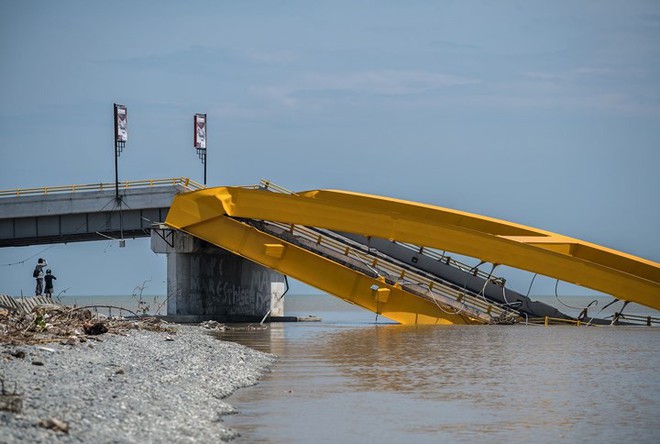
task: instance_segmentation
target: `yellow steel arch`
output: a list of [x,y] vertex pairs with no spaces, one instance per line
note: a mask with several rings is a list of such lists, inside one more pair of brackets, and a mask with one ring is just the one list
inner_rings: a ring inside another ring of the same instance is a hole
[[[417,297],[403,290],[400,286],[387,284],[384,280],[370,277],[319,255],[284,241],[231,218],[222,215],[190,225],[178,226],[176,215],[172,219],[168,216],[168,224],[265,266],[307,283],[349,302],[357,305],[403,324],[480,324],[488,321],[470,316],[469,312],[444,308],[428,299]],[[379,290],[371,290],[374,284]]]
[[233,217],[266,220],[317,227],[388,239],[441,249],[495,263],[538,273],[606,293],[620,299],[660,309],[660,264],[641,258],[580,240],[522,225],[479,215],[430,205],[371,195],[333,190],[316,190],[290,194],[275,193],[261,189],[234,187],[219,187],[179,195],[175,198],[165,223],[188,232],[190,227],[225,214]]

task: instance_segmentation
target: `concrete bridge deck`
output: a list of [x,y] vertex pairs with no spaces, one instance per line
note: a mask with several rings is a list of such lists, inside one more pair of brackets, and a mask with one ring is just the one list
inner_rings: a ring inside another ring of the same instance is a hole
[[180,322],[196,322],[212,319],[223,321],[260,321],[266,313],[277,318],[283,315],[283,295],[287,287],[284,276],[221,249],[173,232],[156,229],[165,220],[175,195],[206,188],[194,181],[182,178],[120,182],[117,195],[115,183],[105,183],[7,190],[0,191],[0,247],[18,247],[31,245],[145,237],[152,235],[152,251],[167,255],[167,315]]
[[12,247],[43,244],[125,238],[148,237],[150,233],[149,227],[165,220],[174,196],[182,192],[204,188],[203,186],[185,178],[119,182],[119,199],[116,198],[115,183],[103,183],[0,191],[0,247]]

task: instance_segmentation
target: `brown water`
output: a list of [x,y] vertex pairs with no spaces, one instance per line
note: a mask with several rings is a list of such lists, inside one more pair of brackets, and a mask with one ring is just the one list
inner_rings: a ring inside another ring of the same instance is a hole
[[660,329],[643,327],[591,327],[486,326],[412,327],[395,325],[368,313],[326,296],[287,296],[289,314],[322,316],[324,322],[273,324],[263,331],[232,330],[222,334],[222,338],[279,355],[277,366],[256,386],[238,391],[228,399],[241,413],[224,418],[227,425],[242,433],[237,442],[264,443],[352,442],[413,443],[442,442],[614,442],[660,443]]

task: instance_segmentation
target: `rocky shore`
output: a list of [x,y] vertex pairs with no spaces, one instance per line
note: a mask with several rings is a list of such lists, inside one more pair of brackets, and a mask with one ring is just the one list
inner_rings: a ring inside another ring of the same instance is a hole
[[80,442],[125,443],[170,442],[177,443],[227,441],[238,435],[223,425],[222,416],[236,412],[234,408],[222,400],[237,389],[252,385],[273,365],[275,357],[239,345],[218,340],[208,330],[198,326],[175,325],[173,333],[138,330],[131,330],[118,334],[106,333],[84,342],[59,342],[36,345],[18,345],[0,344],[0,377],[4,382],[5,402],[14,391],[21,395],[22,407],[18,413],[0,409],[0,443],[41,442]]

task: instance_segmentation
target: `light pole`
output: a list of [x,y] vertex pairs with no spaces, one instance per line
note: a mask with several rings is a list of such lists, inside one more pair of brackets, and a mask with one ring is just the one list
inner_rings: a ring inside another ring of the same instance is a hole
[[120,247],[126,246],[123,237],[122,197],[119,194],[119,188],[118,163],[118,159],[125,146],[127,139],[127,110],[126,106],[114,103],[114,134],[115,148],[114,152],[115,156],[115,198],[116,202],[119,207],[120,243],[119,242]]
[[115,158],[115,178],[116,200],[119,201],[121,200],[118,189],[118,159],[125,146],[127,139],[127,110],[124,105],[114,104],[114,130],[115,152],[114,150]]

